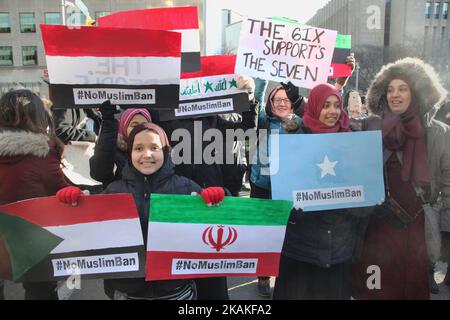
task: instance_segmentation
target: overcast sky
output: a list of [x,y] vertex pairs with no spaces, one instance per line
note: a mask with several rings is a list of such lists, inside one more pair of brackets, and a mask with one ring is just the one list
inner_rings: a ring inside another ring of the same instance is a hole
[[325,5],[330,0],[241,0],[207,0],[206,7],[206,30],[207,34],[206,55],[216,54],[221,46],[221,29],[222,9],[230,9],[241,15],[256,17],[274,17],[274,16],[290,18],[305,23],[314,15],[316,11]]

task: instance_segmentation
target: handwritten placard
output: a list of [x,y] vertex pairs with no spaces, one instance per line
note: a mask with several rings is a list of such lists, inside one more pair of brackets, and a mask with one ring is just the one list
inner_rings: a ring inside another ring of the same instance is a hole
[[329,70],[333,55],[337,33],[336,31],[268,19],[247,18],[243,21],[236,63],[235,73],[246,75],[279,82],[291,82],[300,87],[311,88],[320,83],[326,82],[329,74]]

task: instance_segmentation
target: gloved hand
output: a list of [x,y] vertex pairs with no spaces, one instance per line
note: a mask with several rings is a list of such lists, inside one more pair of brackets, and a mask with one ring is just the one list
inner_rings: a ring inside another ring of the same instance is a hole
[[60,189],[56,194],[56,196],[59,201],[65,204],[70,204],[68,205],[76,206],[79,198],[81,194],[82,193],[80,188],[74,186],[70,186]]
[[120,112],[121,111],[117,110],[116,105],[112,105],[110,101],[111,100],[106,100],[106,101],[102,103],[99,109],[103,120],[114,120],[114,115]]
[[292,104],[296,103],[299,99],[300,97],[299,92],[299,88],[290,82],[286,83],[288,84],[282,83],[281,84],[286,92],[287,97],[289,98]]
[[249,101],[252,101],[254,97],[255,85],[254,81],[251,77],[245,76],[239,76],[237,80],[237,85],[238,89],[247,91],[249,99]]
[[[351,69],[352,74],[356,66],[356,60],[353,53],[351,55],[346,58],[346,64],[350,66],[351,68]],[[344,87],[346,84],[350,76],[346,77],[343,77],[337,78],[337,84],[338,84],[342,87]]]
[[209,188],[202,189],[200,193],[200,194],[203,198],[205,202],[208,206],[213,206],[218,205],[222,203],[225,195],[225,190],[221,187],[207,187]]
[[304,215],[304,213],[302,209],[293,207],[291,210],[291,212],[288,221],[289,224],[295,224],[299,223],[302,219]]

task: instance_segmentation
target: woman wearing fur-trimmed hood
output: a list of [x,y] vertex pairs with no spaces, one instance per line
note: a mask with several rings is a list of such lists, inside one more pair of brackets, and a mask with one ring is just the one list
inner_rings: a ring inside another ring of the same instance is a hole
[[[358,299],[429,299],[429,287],[427,274],[428,264],[427,248],[425,240],[423,203],[428,202],[434,207],[442,206],[440,213],[449,223],[450,205],[450,139],[448,127],[434,118],[447,93],[440,83],[437,74],[431,66],[416,58],[406,58],[384,66],[374,79],[368,92],[368,107],[376,117],[368,119],[363,127],[368,130],[382,130],[386,193],[386,202],[376,208],[368,223],[364,239],[362,255],[353,268],[353,296]],[[371,291],[367,286],[367,267],[377,265],[381,272],[381,289]],[[410,217],[401,219],[391,211],[394,206],[406,213]],[[392,205],[395,201],[399,206]]]

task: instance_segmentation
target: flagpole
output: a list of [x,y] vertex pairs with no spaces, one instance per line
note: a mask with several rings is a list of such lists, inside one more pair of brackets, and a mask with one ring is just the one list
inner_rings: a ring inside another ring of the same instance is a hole
[[65,0],[61,0],[62,12],[62,24],[65,25],[66,25],[66,13]]

